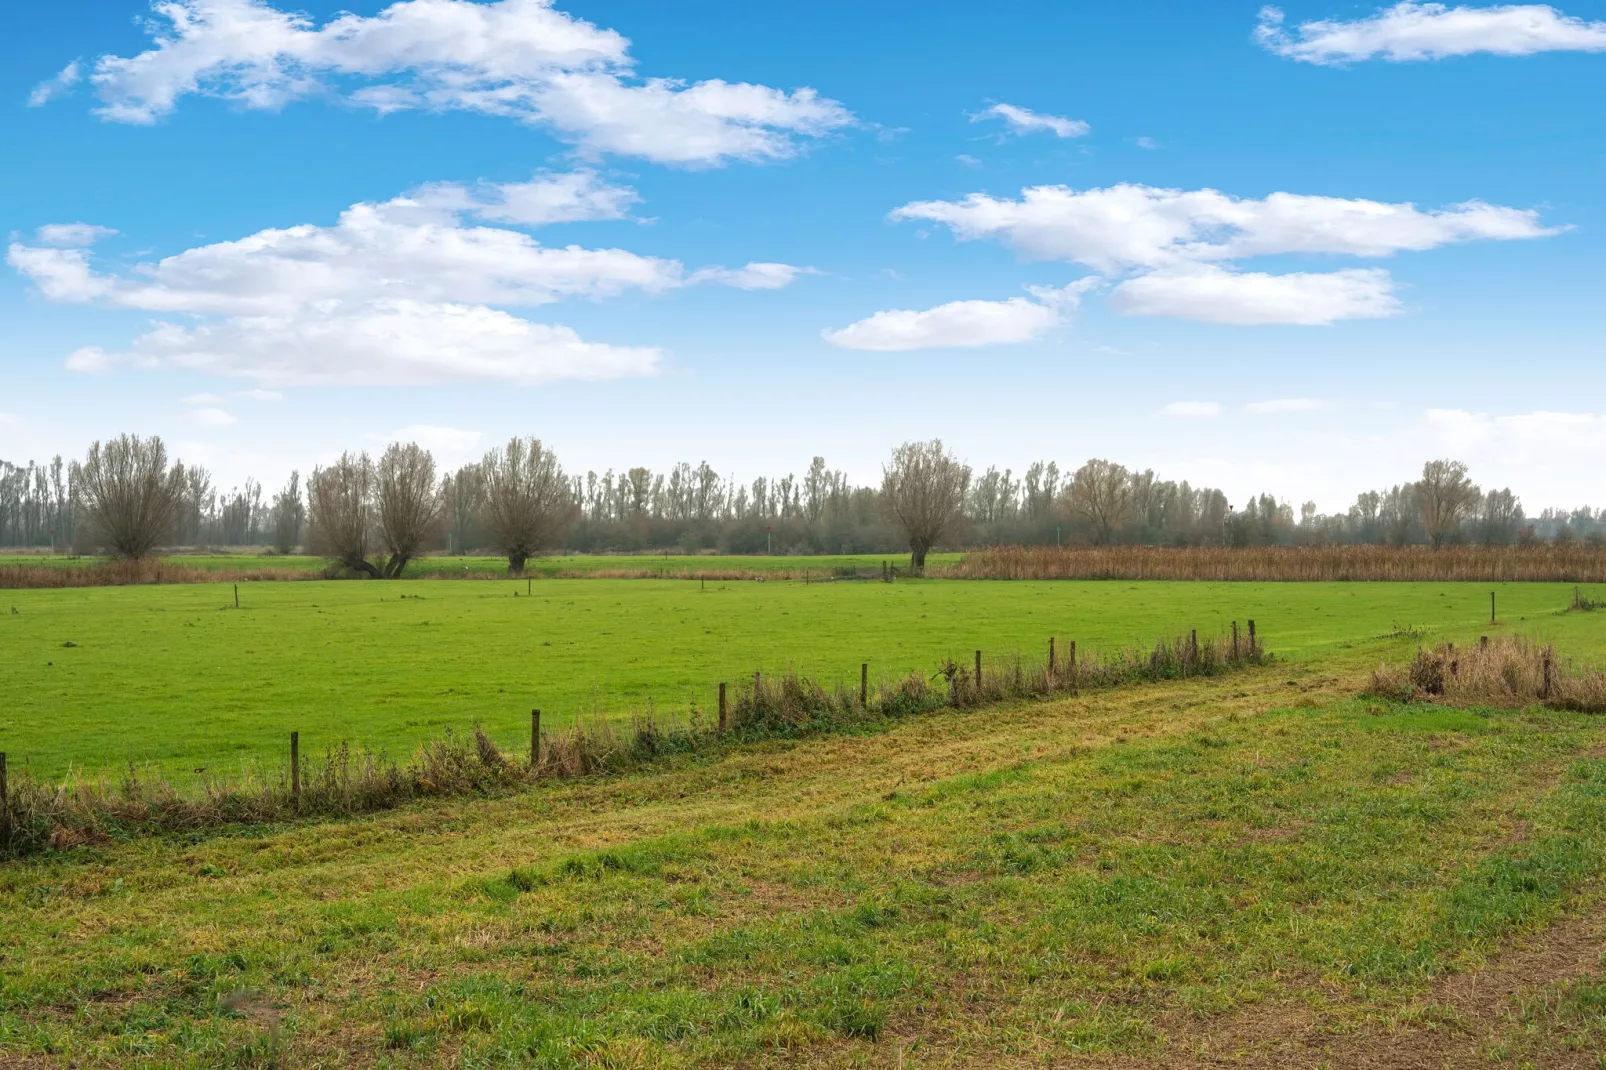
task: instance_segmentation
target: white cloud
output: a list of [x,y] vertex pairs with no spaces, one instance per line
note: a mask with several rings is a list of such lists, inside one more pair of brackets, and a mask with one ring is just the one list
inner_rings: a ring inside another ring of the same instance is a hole
[[117,234],[114,229],[79,222],[68,224],[49,224],[39,227],[36,233],[36,240],[43,245],[68,248],[90,247],[101,239]]
[[1406,1],[1359,20],[1319,20],[1301,23],[1292,33],[1285,29],[1283,12],[1274,7],[1263,8],[1254,35],[1259,44],[1280,56],[1316,64],[1337,64],[1379,58],[1397,62],[1432,60],[1481,53],[1516,57],[1549,51],[1606,51],[1606,22],[1569,17],[1547,4],[1518,4],[1477,7]]
[[226,396],[216,393],[204,392],[189,395],[182,398],[181,403],[187,405],[205,405],[214,406],[226,403]]
[[1283,253],[1323,253],[1383,257],[1398,251],[1430,249],[1450,243],[1482,239],[1505,240],[1547,236],[1558,232],[1541,226],[1535,211],[1495,206],[1475,201],[1425,213],[1412,204],[1275,193],[1261,200],[1236,198],[1209,188],[1190,191],[1126,184],[1109,187],[1080,191],[1064,186],[1028,187],[1017,201],[974,192],[960,201],[913,202],[891,212],[893,220],[922,220],[945,224],[961,239],[999,238],[1030,259],[1074,261],[1106,273],[1136,267],[1158,268],[1186,262]]
[[913,202],[890,213],[894,220],[921,220],[945,224],[962,240],[997,238],[1027,258],[1077,262],[1113,278],[1128,276],[1111,290],[1116,308],[1129,314],[1172,316],[1228,324],[1326,324],[1340,319],[1394,315],[1400,311],[1388,273],[1376,268],[1278,275],[1238,271],[1230,262],[1264,255],[1319,254],[1378,257],[1472,240],[1514,240],[1549,236],[1559,231],[1541,226],[1536,212],[1472,202],[1426,212],[1412,204],[1276,193],[1261,199],[1235,198],[1210,188],[1190,191],[1125,184],[1082,192],[1063,186],[1027,187],[1017,201],[975,192],[958,201]]
[[282,385],[381,384],[403,386],[468,381],[488,381],[532,385],[567,379],[592,380],[652,374],[662,354],[656,347],[624,347],[583,341],[570,327],[535,323],[483,305],[392,300],[371,302],[349,308],[308,308],[289,315],[244,315],[194,326],[160,322],[134,343],[133,352],[121,358],[98,353],[86,368],[76,353],[68,365],[75,370],[95,370],[119,362],[147,368],[182,368]]
[[690,282],[711,281],[746,290],[767,290],[785,288],[800,274],[817,274],[816,269],[779,263],[753,262],[739,269],[709,268],[701,269],[691,275]]
[[202,427],[212,429],[220,429],[238,424],[237,418],[223,409],[212,407],[194,409],[189,415],[193,422]]
[[543,246],[529,235],[508,229],[463,225],[445,206],[403,198],[382,204],[355,204],[332,226],[307,225],[262,231],[242,239],[203,246],[117,274],[96,271],[88,250],[11,244],[7,260],[50,299],[186,316],[189,322],[159,321],[123,355],[86,346],[67,360],[74,371],[101,371],[117,364],[189,368],[254,379],[269,385],[375,381],[416,384],[463,379],[537,383],[563,378],[600,378],[650,373],[660,356],[658,349],[587,343],[567,327],[531,323],[493,306],[533,306],[571,298],[602,299],[632,290],[653,294],[705,280],[750,289],[783,287],[805,269],[770,263],[687,272],[679,261],[640,256],[623,250]]
[[1064,313],[1077,307],[1084,292],[1100,280],[1082,279],[1061,288],[1027,287],[1037,301],[1019,298],[997,301],[971,300],[955,301],[924,310],[885,310],[840,329],[822,331],[822,337],[833,345],[850,349],[891,352],[931,348],[967,348],[1034,341],[1062,322]]
[[1329,407],[1328,403],[1319,399],[1298,397],[1292,398],[1274,399],[1248,403],[1245,407],[1248,412],[1258,414],[1278,414],[1301,413],[1323,410]]
[[117,363],[117,359],[99,346],[86,346],[76,350],[67,357],[64,363],[68,370],[86,374],[96,374],[110,370]]
[[1210,401],[1180,401],[1167,404],[1160,411],[1163,416],[1178,418],[1213,418],[1221,415],[1222,407],[1219,403]]
[[1141,136],[1135,139],[1135,144],[1139,147],[1148,150],[1156,150],[1160,148],[1159,144],[1154,138],[1147,136]]
[[280,391],[255,388],[235,391],[234,397],[266,403],[275,403],[283,401],[285,395]]
[[1014,131],[1022,134],[1040,131],[1048,131],[1060,138],[1073,138],[1087,135],[1092,130],[1088,122],[1035,112],[1029,109],[1005,103],[998,103],[971,117],[973,123],[994,118],[1002,120]]
[[622,219],[641,198],[634,189],[613,185],[601,179],[594,171],[579,170],[574,172],[538,175],[529,182],[500,184],[483,183],[473,188],[453,183],[438,183],[425,186],[408,196],[422,206],[439,208],[448,212],[470,214],[484,220],[530,226],[569,222]]
[[79,82],[82,78],[81,61],[75,60],[68,64],[53,77],[37,85],[31,92],[28,98],[28,106],[39,107],[65,92]]
[[222,98],[248,108],[271,109],[314,95],[335,95],[383,113],[407,109],[470,110],[548,127],[586,152],[635,155],[666,163],[710,165],[730,159],[773,159],[793,155],[804,138],[815,138],[854,121],[847,109],[807,88],[788,92],[760,85],[711,80],[694,83],[637,76],[626,37],[554,9],[551,0],[399,0],[370,17],[347,13],[318,26],[307,16],[280,11],[265,0],[160,0],[150,25],[155,47],[132,57],[102,56],[89,77],[103,103],[98,113],[109,120],[147,124],[172,111],[181,97],[192,92]]
[[0,425],[13,426],[21,425],[18,417],[13,414],[4,412],[0,412]]
[[844,348],[885,352],[946,347],[965,348],[1025,342],[1038,338],[1061,321],[1056,310],[1022,297],[999,301],[971,300],[954,301],[925,310],[885,310],[840,329],[822,331],[822,336],[832,344]]
[[1401,312],[1388,272],[1378,269],[1350,269],[1325,273],[1291,273],[1279,275],[1257,272],[1232,273],[1215,265],[1202,265],[1186,269],[1158,271],[1123,281],[1112,290],[1111,301],[1117,311],[1129,315],[1163,316],[1224,325],[1326,325],[1342,319],[1389,317]]

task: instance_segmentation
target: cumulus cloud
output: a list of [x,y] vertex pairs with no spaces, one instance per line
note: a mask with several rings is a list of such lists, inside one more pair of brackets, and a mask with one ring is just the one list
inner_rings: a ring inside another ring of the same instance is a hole
[[537,383],[563,378],[602,378],[649,373],[661,355],[657,349],[588,343],[568,328],[528,322],[496,306],[535,306],[572,298],[601,299],[632,291],[652,294],[706,280],[750,289],[783,286],[801,270],[774,263],[689,273],[680,262],[612,249],[544,246],[524,232],[467,224],[441,204],[401,198],[381,204],[355,204],[331,226],[306,225],[265,230],[241,239],[194,248],[120,273],[98,271],[87,248],[11,244],[7,260],[49,299],[184,317],[160,320],[124,354],[87,346],[69,357],[69,368],[92,373],[123,363],[146,367],[181,367],[258,380],[267,386],[343,382],[427,383],[461,379]]
[[1158,268],[1182,263],[1282,253],[1322,253],[1377,257],[1471,240],[1536,238],[1558,232],[1541,226],[1536,212],[1473,201],[1434,211],[1422,211],[1413,204],[1276,193],[1262,199],[1236,198],[1212,189],[1182,190],[1121,183],[1115,186],[1080,191],[1061,185],[1028,187],[1018,200],[974,193],[958,201],[918,201],[893,210],[891,219],[928,221],[946,225],[961,239],[1000,238],[1028,259],[1074,261],[1105,273],[1136,267]]
[[1284,414],[1316,411],[1328,408],[1327,402],[1319,399],[1297,397],[1291,398],[1273,399],[1248,403],[1245,407],[1248,412],[1258,414]]
[[971,117],[973,122],[996,119],[1001,120],[1014,132],[1022,134],[1043,131],[1051,132],[1058,138],[1073,138],[1087,135],[1092,129],[1087,122],[1036,112],[1026,108],[1004,103],[998,103]]
[[807,87],[791,91],[714,79],[690,84],[670,78],[638,76],[625,36],[554,9],[551,0],[399,0],[371,17],[345,13],[319,26],[307,16],[278,9],[266,0],[155,0],[149,27],[154,47],[131,57],[101,56],[88,76],[102,102],[97,113],[112,121],[147,124],[171,112],[185,94],[207,94],[253,109],[275,109],[297,99],[330,95],[383,113],[411,109],[477,111],[549,128],[584,151],[638,156],[664,163],[712,166],[730,159],[774,159],[793,155],[807,138],[815,138],[853,122],[845,107]]
[[1519,57],[1547,51],[1606,51],[1606,22],[1569,17],[1547,4],[1518,4],[1478,7],[1405,1],[1365,18],[1353,20],[1319,20],[1302,23],[1291,32],[1285,27],[1283,12],[1275,7],[1262,8],[1254,36],[1259,43],[1273,53],[1298,61],[1328,65],[1379,58],[1395,62],[1422,61],[1480,53]]
[[1111,278],[1126,278],[1111,290],[1117,309],[1130,314],[1176,316],[1208,322],[1238,324],[1326,324],[1340,319],[1394,315],[1400,311],[1388,273],[1376,268],[1277,275],[1236,270],[1235,260],[1279,254],[1336,255],[1378,258],[1466,241],[1532,239],[1559,232],[1542,226],[1536,212],[1473,201],[1427,212],[1412,204],[1276,193],[1260,199],[1237,198],[1212,189],[1184,190],[1122,184],[1080,191],[1061,185],[1026,188],[1018,200],[974,193],[956,201],[917,201],[892,211],[891,219],[941,223],[962,240],[998,239],[1027,259],[1076,262]]
[[394,300],[373,302],[350,308],[311,308],[292,315],[241,316],[195,325],[160,322],[134,343],[133,352],[121,358],[100,356],[101,363],[120,360],[138,367],[187,369],[287,385],[382,384],[401,386],[470,381],[533,385],[566,379],[602,379],[651,374],[662,355],[656,347],[624,347],[585,341],[569,327],[535,323],[483,305]]
[[822,331],[825,341],[843,348],[885,352],[937,348],[969,348],[1034,341],[1062,322],[1064,313],[1078,306],[1082,294],[1089,288],[1089,280],[1080,280],[1063,288],[1029,287],[1035,300],[1017,297],[1001,301],[971,300],[954,301],[925,310],[885,310],[840,329]]
[[1214,265],[1202,265],[1184,270],[1164,270],[1141,275],[1117,284],[1110,297],[1114,309],[1126,315],[1163,316],[1224,325],[1326,325],[1342,319],[1389,317],[1401,312],[1388,272],[1380,269],[1352,269],[1323,273],[1296,272],[1278,275],[1259,272],[1231,272]]
[[558,223],[622,219],[641,198],[633,188],[610,184],[591,170],[579,170],[571,172],[539,174],[526,183],[481,183],[472,187],[454,183],[434,183],[420,188],[409,196],[420,205],[453,213],[470,214],[482,220],[528,226],[538,226]]
[[1167,404],[1160,411],[1163,416],[1178,418],[1211,418],[1218,417],[1223,409],[1219,403],[1210,401],[1180,401]]

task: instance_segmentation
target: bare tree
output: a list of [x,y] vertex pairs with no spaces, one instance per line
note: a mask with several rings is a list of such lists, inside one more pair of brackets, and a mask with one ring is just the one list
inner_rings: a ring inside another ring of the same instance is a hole
[[1525,518],[1521,502],[1510,489],[1490,490],[1484,497],[1480,512],[1482,540],[1489,545],[1508,545],[1516,539]]
[[882,506],[902,530],[909,543],[912,569],[924,569],[927,554],[939,537],[962,516],[970,478],[970,469],[946,451],[938,439],[927,442],[907,442],[895,449],[890,463],[885,467],[881,496]]
[[1109,544],[1131,516],[1133,500],[1133,484],[1130,472],[1122,465],[1101,459],[1090,459],[1072,475],[1067,492],[1067,504],[1072,515],[1085,520],[1093,526],[1095,542]]
[[1420,518],[1432,544],[1436,548],[1458,535],[1462,525],[1482,499],[1480,491],[1468,478],[1466,465],[1460,462],[1440,459],[1424,463],[1422,479],[1415,484]]
[[533,437],[511,439],[504,449],[488,452],[481,465],[483,523],[491,546],[507,556],[511,575],[523,573],[528,558],[557,542],[573,521],[577,511],[568,482],[554,454]]
[[414,443],[392,443],[381,457],[377,472],[377,497],[375,513],[379,543],[388,556],[382,570],[386,578],[400,577],[408,562],[427,542],[438,534],[444,518],[444,499],[437,481],[434,461],[430,452]]
[[312,548],[348,570],[379,578],[382,572],[368,560],[374,529],[372,516],[377,478],[372,461],[365,452],[356,456],[346,452],[329,468],[316,468],[308,481],[310,543]]
[[274,497],[272,507],[274,547],[282,554],[289,554],[299,545],[306,509],[301,499],[299,473],[293,470],[285,487]]
[[442,496],[446,503],[446,519],[448,530],[449,551],[460,554],[478,545],[478,523],[483,501],[483,470],[477,462],[461,467],[443,479]]
[[105,443],[94,442],[82,464],[72,463],[69,477],[97,541],[115,555],[127,558],[144,558],[173,533],[184,497],[186,477],[182,464],[168,465],[165,446],[159,437],[144,439],[125,434]]

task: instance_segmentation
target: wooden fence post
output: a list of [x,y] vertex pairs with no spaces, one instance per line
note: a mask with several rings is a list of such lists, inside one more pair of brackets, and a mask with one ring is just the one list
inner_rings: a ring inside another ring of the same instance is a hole
[[1077,642],[1073,639],[1068,647],[1071,692],[1074,697],[1078,692],[1078,679]]
[[1491,607],[1490,614],[1490,623],[1493,624],[1496,622],[1495,607],[1495,592],[1491,590],[1490,597],[1490,603]]
[[718,727],[721,732],[727,731],[729,727],[729,721],[727,697],[727,685],[724,681],[718,684]]
[[238,585],[237,583],[233,585],[234,603],[234,608],[239,609],[239,600]]
[[1239,658],[1239,636],[1238,623],[1235,619],[1231,624],[1232,646],[1232,658],[1235,663]]
[[867,709],[868,689],[868,663],[861,663],[861,669],[860,690],[859,697],[861,709]]
[[531,709],[531,718],[530,769],[535,770],[539,765],[540,725],[541,713],[540,709]]
[[291,792],[294,805],[298,810],[301,802],[301,774],[299,758],[299,731],[291,731],[290,736],[291,778]]
[[1250,657],[1256,656],[1257,646],[1256,623],[1253,619],[1247,619],[1248,641],[1248,646]]
[[976,697],[980,698],[982,694],[982,651],[978,650],[975,653],[974,680]]
[[8,782],[7,761],[5,752],[0,752],[0,849],[9,846],[11,830],[11,823]]
[[1055,637],[1049,638],[1048,655],[1048,674],[1050,687],[1052,687],[1056,669]]

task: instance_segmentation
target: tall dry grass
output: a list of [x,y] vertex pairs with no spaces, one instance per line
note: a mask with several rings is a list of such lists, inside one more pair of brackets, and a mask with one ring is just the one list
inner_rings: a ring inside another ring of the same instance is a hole
[[1053,667],[1016,656],[988,661],[977,678],[973,666],[948,661],[929,677],[919,674],[883,681],[861,697],[858,687],[829,686],[795,673],[757,678],[733,695],[721,724],[694,710],[685,717],[662,718],[650,708],[626,726],[600,718],[541,735],[536,758],[507,756],[478,726],[469,737],[447,736],[424,744],[403,764],[371,751],[353,752],[345,743],[329,748],[321,759],[303,758],[298,795],[288,766],[269,772],[251,769],[234,778],[205,777],[197,787],[183,790],[159,774],[131,767],[118,778],[74,776],[52,786],[26,773],[13,777],[9,798],[0,800],[0,858],[149,834],[377,811],[422,798],[509,791],[543,779],[581,777],[620,772],[657,757],[731,740],[814,734],[869,721],[916,715],[945,707],[1070,694],[1158,680],[1214,675],[1268,662],[1270,655],[1244,633],[1200,640],[1193,634],[1146,647],[1073,657],[1070,647]]
[[1506,547],[1457,546],[1440,548],[1343,545],[1322,547],[1196,548],[1120,547],[1067,548],[1001,547],[972,552],[941,574],[963,579],[1070,580],[1364,581],[1606,582],[1606,551],[1578,545]]
[[86,565],[50,566],[0,565],[0,589],[47,588],[66,588],[160,584],[214,583],[295,580],[324,577],[324,572],[282,568],[205,569],[174,564],[157,559],[116,560]]
[[1552,708],[1606,713],[1606,672],[1559,657],[1552,646],[1534,643],[1521,637],[1506,635],[1461,647],[1446,642],[1431,650],[1419,650],[1413,662],[1405,666],[1380,665],[1372,674],[1369,690],[1374,694],[1403,701],[1428,701],[1460,706],[1491,706],[1501,708],[1521,708],[1538,703]]

